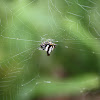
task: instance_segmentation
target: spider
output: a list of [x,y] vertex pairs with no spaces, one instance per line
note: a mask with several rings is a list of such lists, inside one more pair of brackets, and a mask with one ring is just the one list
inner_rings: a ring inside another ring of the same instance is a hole
[[50,40],[49,42],[45,42],[40,45],[42,50],[48,51],[47,52],[47,56],[50,56],[50,53],[54,50],[52,49],[56,48],[56,44],[51,42]]

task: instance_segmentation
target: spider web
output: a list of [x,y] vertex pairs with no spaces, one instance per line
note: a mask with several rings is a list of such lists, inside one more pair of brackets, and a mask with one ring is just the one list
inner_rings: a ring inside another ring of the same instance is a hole
[[[79,56],[80,54],[84,54],[84,55],[93,57],[96,56],[97,60],[96,65],[94,64],[96,67],[96,72],[99,68],[100,48],[100,34],[99,21],[100,15],[99,4],[100,4],[99,0],[95,1],[91,0],[83,1],[85,0],[17,0],[19,1],[13,0],[1,0],[0,3],[0,58],[0,100],[22,100],[22,97],[28,98],[29,94],[29,93],[33,93],[34,95],[36,87],[46,85],[52,87],[52,80],[47,78],[42,80],[43,79],[40,78],[45,76],[46,75],[41,72],[41,70],[49,68],[52,62],[54,66],[55,64],[52,60],[54,56],[58,61],[63,61],[59,58],[61,57],[69,52],[75,51],[77,55],[75,56]],[[57,44],[57,49],[52,52],[50,58],[46,57],[46,52],[41,51],[40,52],[39,47],[41,43],[49,40]],[[83,99],[85,100],[85,96],[83,93],[86,87],[74,87],[75,86],[71,85],[71,88],[75,88],[80,91],[83,95]],[[93,81],[98,80],[97,76],[93,79],[86,81],[82,81],[81,85],[82,84],[89,83]],[[71,82],[69,83],[65,83],[69,86],[68,84],[72,84]],[[46,59],[48,59],[48,62],[45,62]],[[42,66],[44,66],[49,66],[46,68]],[[58,51],[61,50],[61,53]],[[64,50],[65,54],[63,52]],[[58,58],[55,57],[57,56]],[[46,73],[45,71],[43,72]]]

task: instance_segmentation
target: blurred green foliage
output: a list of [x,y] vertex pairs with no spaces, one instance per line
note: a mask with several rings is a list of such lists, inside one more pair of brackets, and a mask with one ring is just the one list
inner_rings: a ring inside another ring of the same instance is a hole
[[[60,94],[61,95],[67,95],[80,94],[81,91],[91,90],[95,88],[99,88],[99,84],[100,58],[100,39],[99,41],[100,35],[99,23],[100,17],[100,6],[99,8],[100,0],[93,1],[89,0],[86,1],[82,0],[0,0],[0,100],[30,100],[30,98],[34,98],[36,96],[47,96]],[[56,42],[57,45],[54,51],[52,52],[50,57],[46,56],[46,52],[38,50],[39,47],[42,42],[48,39],[53,39],[53,42]]]

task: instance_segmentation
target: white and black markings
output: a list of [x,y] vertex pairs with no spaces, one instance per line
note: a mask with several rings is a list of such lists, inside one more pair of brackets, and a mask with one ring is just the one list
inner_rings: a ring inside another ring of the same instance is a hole
[[47,56],[50,56],[50,54],[54,49],[56,46],[57,45],[51,42],[45,42],[40,45],[42,50],[45,50],[47,52]]

